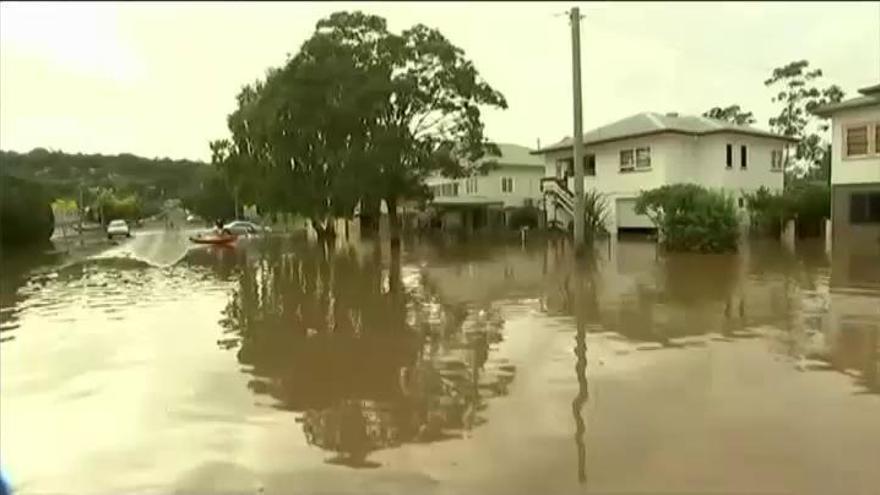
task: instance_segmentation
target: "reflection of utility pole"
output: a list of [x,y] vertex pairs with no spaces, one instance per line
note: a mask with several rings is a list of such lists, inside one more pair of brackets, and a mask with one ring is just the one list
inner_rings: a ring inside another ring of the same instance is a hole
[[590,291],[590,297],[595,298],[595,287],[590,277],[595,272],[576,260],[573,280],[575,285],[574,304],[573,310],[576,324],[576,332],[574,353],[576,358],[575,373],[578,383],[578,392],[572,403],[572,411],[575,423],[575,431],[574,438],[577,456],[578,481],[582,484],[587,482],[586,465],[586,446],[585,442],[586,424],[583,415],[583,408],[589,399],[589,390],[587,374],[586,313],[588,309],[594,311],[598,311],[598,304],[591,304],[590,308],[586,308],[587,296],[584,285],[589,278],[591,284]]
[[79,227],[78,229],[79,241],[80,245],[83,245],[83,219],[85,208],[84,203],[83,184],[80,180],[79,187],[79,193],[78,216],[78,223]]
[[573,162],[575,183],[574,188],[575,197],[574,206],[574,232],[575,254],[577,255],[583,251],[584,235],[584,190],[583,149],[581,75],[580,46],[580,16],[578,7],[573,7],[570,13],[570,17],[572,40],[573,99],[574,109]]

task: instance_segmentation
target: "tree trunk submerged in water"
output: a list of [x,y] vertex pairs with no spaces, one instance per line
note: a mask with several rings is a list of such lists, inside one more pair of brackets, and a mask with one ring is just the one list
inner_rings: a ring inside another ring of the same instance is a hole
[[313,229],[319,241],[329,241],[335,239],[336,235],[335,229],[335,225],[332,219],[328,219],[323,221],[313,218],[310,221]]
[[379,220],[381,216],[381,198],[370,198],[368,197],[361,200],[361,211],[359,217],[360,232],[362,236],[370,237],[376,235],[379,231]]
[[398,198],[395,196],[390,196],[385,199],[388,212],[390,244],[392,248],[399,248],[400,244],[400,219],[398,215],[397,208]]

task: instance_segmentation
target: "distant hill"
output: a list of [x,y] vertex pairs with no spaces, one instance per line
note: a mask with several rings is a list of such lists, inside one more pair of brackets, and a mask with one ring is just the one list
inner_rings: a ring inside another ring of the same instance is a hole
[[37,148],[25,154],[9,151],[0,151],[0,174],[40,183],[52,197],[78,197],[80,184],[86,189],[98,186],[112,188],[119,192],[136,193],[145,200],[158,200],[162,198],[180,198],[197,191],[205,178],[211,175],[212,169],[207,163],[188,160],[150,159],[129,154],[111,155],[89,154],[73,154]]

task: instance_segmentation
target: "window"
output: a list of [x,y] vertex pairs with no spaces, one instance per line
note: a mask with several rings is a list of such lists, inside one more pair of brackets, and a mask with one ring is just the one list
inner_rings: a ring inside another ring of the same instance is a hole
[[744,199],[741,197],[739,197],[738,200],[738,206],[739,208],[743,208],[744,206]]
[[875,154],[880,154],[880,122],[874,123],[874,150]]
[[434,194],[436,196],[458,196],[459,190],[459,183],[446,183],[438,186],[433,186]]
[[634,154],[632,149],[625,150],[620,150],[620,171],[629,171],[634,169]]
[[880,223],[880,192],[870,192],[866,193],[852,193],[850,197],[850,222],[854,224],[876,223]]
[[509,177],[502,177],[502,183],[501,181],[502,188],[502,192],[507,193],[512,193],[514,189],[514,185],[513,178]]
[[478,193],[478,178],[473,177],[467,179],[465,183],[466,189],[466,194],[474,194]]
[[859,126],[853,126],[845,129],[845,156],[853,156],[868,155],[868,125],[861,125]]
[[567,158],[563,159],[557,160],[557,172],[558,170],[557,178],[567,178],[573,176],[573,167],[572,169],[573,158]]
[[[584,176],[596,176],[596,166],[595,155],[585,155],[582,160]],[[573,165],[574,159],[572,158],[557,160],[557,168],[561,167],[565,172],[565,177],[573,177],[574,173]]]
[[726,168],[730,169],[731,167],[732,169],[733,157],[733,148],[732,144],[727,144],[726,147]]
[[771,150],[771,170],[778,171],[782,170],[783,166],[783,150]]
[[747,146],[743,145],[741,145],[740,150],[740,156],[741,158],[740,163],[741,169],[746,169],[747,167],[748,157]]
[[596,176],[596,159],[595,155],[590,154],[585,156],[583,160],[584,162],[584,176]]
[[561,159],[556,161],[556,176],[558,179],[562,179],[568,176],[569,165],[570,161],[565,159]]
[[649,169],[651,166],[651,162],[650,147],[641,147],[636,149],[636,168],[643,169]]

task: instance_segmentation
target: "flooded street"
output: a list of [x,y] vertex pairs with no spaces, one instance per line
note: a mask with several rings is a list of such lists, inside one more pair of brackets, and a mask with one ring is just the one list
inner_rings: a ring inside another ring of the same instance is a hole
[[234,248],[188,248],[184,233],[145,234],[76,264],[22,257],[4,261],[0,297],[0,463],[17,493],[627,493],[687,493],[880,494],[880,284],[871,258],[842,276],[819,244],[802,243],[794,253],[771,241],[750,243],[738,256],[661,254],[650,241],[622,240],[600,245],[593,256],[577,264],[564,243],[534,240],[528,244],[409,242],[398,255],[372,242],[342,243],[326,251],[305,241],[278,237],[246,239]]

